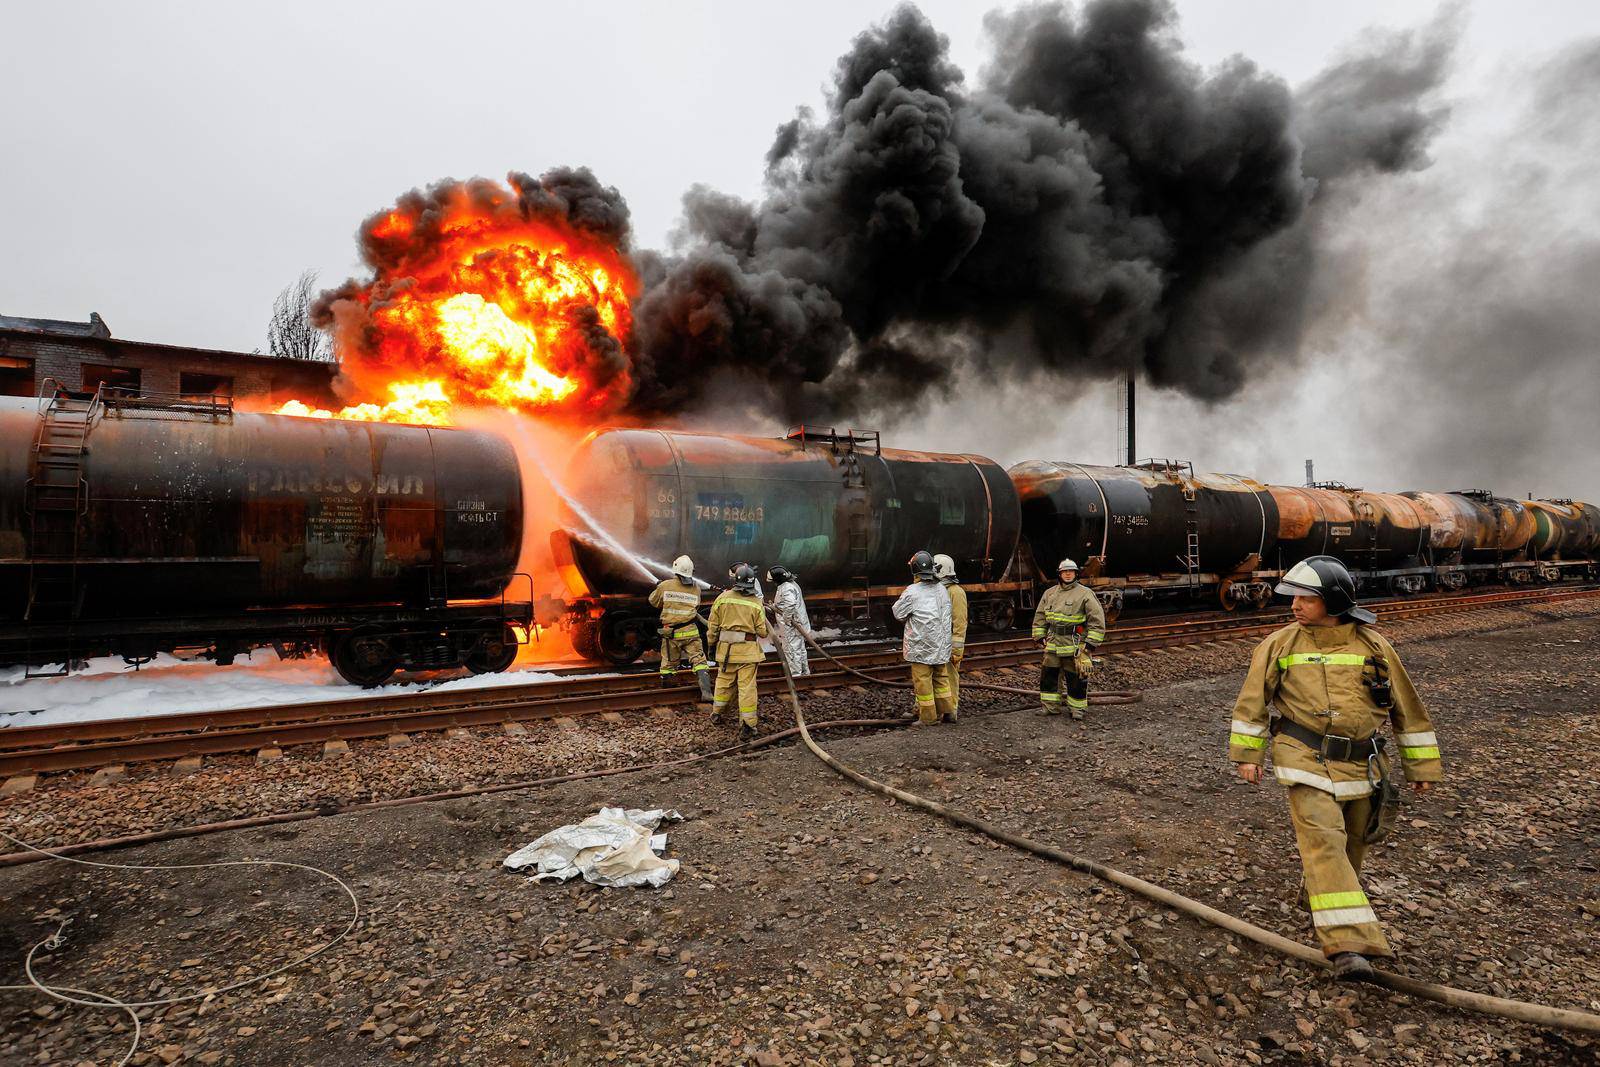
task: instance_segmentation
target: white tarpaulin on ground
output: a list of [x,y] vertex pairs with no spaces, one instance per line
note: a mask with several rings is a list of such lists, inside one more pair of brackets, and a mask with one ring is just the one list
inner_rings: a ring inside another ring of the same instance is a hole
[[512,871],[533,867],[535,879],[565,881],[581,874],[589,882],[610,887],[663,886],[675,876],[680,867],[678,859],[663,859],[657,854],[666,848],[667,835],[653,833],[662,821],[682,821],[679,812],[660,809],[638,810],[606,807],[579,823],[566,825],[551,831],[508,856],[502,863]]

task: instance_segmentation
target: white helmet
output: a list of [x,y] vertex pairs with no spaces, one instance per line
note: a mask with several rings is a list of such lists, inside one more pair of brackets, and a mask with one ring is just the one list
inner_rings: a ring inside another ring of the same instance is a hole
[[933,556],[934,571],[937,577],[944,579],[954,580],[956,575],[954,560],[949,555],[940,553]]
[[1072,571],[1076,572],[1080,568],[1077,562],[1069,558],[1063,558],[1056,568],[1058,573],[1064,571]]
[[674,560],[671,568],[673,574],[683,578],[690,578],[693,574],[693,563],[691,558],[686,555],[681,555]]

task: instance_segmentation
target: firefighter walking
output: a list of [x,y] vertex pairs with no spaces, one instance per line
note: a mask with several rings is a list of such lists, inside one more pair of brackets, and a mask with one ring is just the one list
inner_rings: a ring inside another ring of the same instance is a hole
[[717,670],[713,703],[712,722],[721,722],[728,704],[737,697],[741,739],[754,737],[758,726],[757,670],[764,657],[759,641],[769,633],[762,601],[756,591],[757,580],[754,568],[741,564],[735,570],[733,587],[720,594],[713,604],[709,616],[707,639],[714,650]]
[[1373,973],[1368,957],[1393,955],[1358,877],[1367,846],[1385,836],[1398,814],[1398,792],[1390,779],[1387,743],[1377,732],[1385,717],[1391,721],[1407,780],[1420,795],[1442,778],[1440,753],[1434,729],[1394,648],[1371,626],[1376,616],[1355,604],[1355,583],[1345,566],[1330,556],[1314,556],[1289,569],[1274,591],[1292,596],[1295,621],[1266,638],[1256,649],[1231,720],[1229,757],[1246,783],[1259,783],[1266,750],[1271,749],[1276,779],[1286,787],[1289,811],[1302,863],[1305,900],[1324,954],[1331,960],[1336,978],[1361,981]]
[[905,589],[892,608],[893,617],[904,622],[903,657],[910,667],[917,717],[914,726],[932,725],[944,720],[955,721],[956,715],[949,679],[951,650],[951,599],[935,571],[933,558],[927,551],[917,551],[910,560],[914,580]]
[[1064,687],[1066,705],[1072,719],[1081,720],[1088,705],[1088,685],[1093,666],[1092,651],[1104,640],[1106,623],[1103,607],[1092,591],[1077,582],[1078,565],[1072,559],[1062,559],[1057,568],[1059,582],[1044,593],[1037,606],[1032,627],[1033,638],[1042,642],[1044,651],[1040,675],[1039,696],[1045,714],[1060,714]]
[[659,669],[662,683],[667,684],[685,661],[695,673],[703,701],[710,702],[713,694],[709,675],[710,665],[707,661],[696,621],[701,596],[699,584],[693,579],[693,561],[686,555],[681,555],[672,564],[672,576],[659,583],[649,596],[649,604],[660,611],[661,660]]
[[951,650],[948,671],[951,709],[947,719],[953,722],[958,720],[960,691],[959,673],[968,625],[968,600],[966,592],[958,583],[954,561],[949,555],[941,553],[933,556],[935,572],[944,586],[951,603]]

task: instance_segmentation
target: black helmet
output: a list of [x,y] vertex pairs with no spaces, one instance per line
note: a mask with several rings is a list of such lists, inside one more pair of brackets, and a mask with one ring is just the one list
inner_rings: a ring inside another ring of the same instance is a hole
[[937,580],[937,575],[932,555],[924,550],[919,550],[908,560],[908,564],[912,570],[914,576],[920,580]]
[[734,588],[740,592],[753,593],[757,580],[755,569],[747,564],[742,563],[735,566],[732,575]]
[[731,579],[735,578],[739,569],[749,565],[742,561],[735,561],[728,569],[728,577]]
[[1319,555],[1305,559],[1286,572],[1274,589],[1275,593],[1288,596],[1309,595],[1321,597],[1330,613],[1342,619],[1370,624],[1377,621],[1373,612],[1356,604],[1354,579],[1344,564],[1332,556]]
[[794,580],[795,576],[785,568],[780,565],[774,565],[769,567],[766,573],[767,581],[780,584],[781,583]]

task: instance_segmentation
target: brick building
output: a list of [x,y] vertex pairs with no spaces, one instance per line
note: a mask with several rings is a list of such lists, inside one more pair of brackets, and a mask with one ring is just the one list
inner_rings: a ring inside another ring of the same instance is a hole
[[52,380],[70,391],[92,392],[103,383],[151,396],[231,396],[276,404],[289,399],[300,399],[325,407],[333,402],[331,382],[338,369],[334,363],[116,339],[98,314],[91,314],[87,323],[0,315],[0,395],[39,396]]

